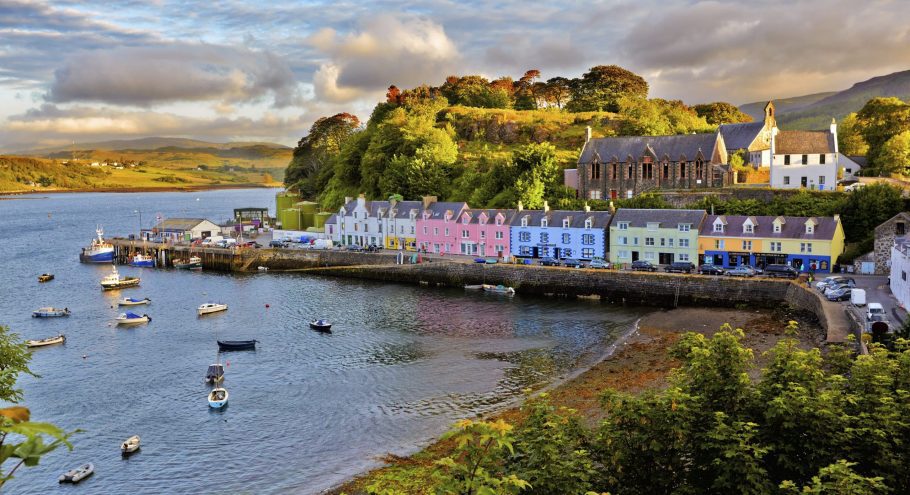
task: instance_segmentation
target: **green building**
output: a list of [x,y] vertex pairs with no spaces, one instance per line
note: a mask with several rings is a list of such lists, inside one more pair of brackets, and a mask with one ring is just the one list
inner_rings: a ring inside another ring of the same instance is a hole
[[616,266],[627,265],[636,260],[646,260],[655,265],[663,265],[675,262],[698,262],[698,234],[706,215],[705,210],[639,209],[620,208],[614,216],[610,229],[610,262]]

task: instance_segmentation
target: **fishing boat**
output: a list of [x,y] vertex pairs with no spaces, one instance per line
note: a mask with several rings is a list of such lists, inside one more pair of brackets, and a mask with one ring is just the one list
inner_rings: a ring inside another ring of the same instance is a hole
[[215,363],[210,365],[206,371],[205,380],[206,383],[217,383],[223,381],[224,377],[224,369],[223,365],[219,363]]
[[174,267],[178,269],[201,270],[202,268],[202,259],[197,256],[193,256],[188,259],[178,259],[174,260]]
[[82,248],[80,255],[80,261],[84,263],[109,263],[113,262],[114,256],[114,246],[106,242],[103,237],[103,229],[99,226],[96,230],[97,237],[93,240],[89,246]]
[[332,324],[326,320],[322,319],[314,320],[309,323],[310,327],[315,330],[323,332],[330,332],[331,330]]
[[497,285],[483,284],[483,291],[496,294],[511,295],[515,295],[515,290],[514,288],[502,285]]
[[28,348],[34,348],[48,346],[52,345],[65,343],[65,337],[62,333],[60,335],[43,339],[33,340],[27,340],[25,343]]
[[46,274],[43,274],[38,277],[38,281],[43,283],[44,282],[48,282],[54,279],[54,275],[52,274],[44,273]]
[[137,299],[128,297],[119,301],[118,304],[120,306],[133,306],[149,304],[152,302],[149,298]]
[[218,340],[217,343],[220,351],[230,351],[251,350],[255,350],[255,346],[258,341],[256,340],[227,341],[222,341]]
[[121,445],[121,451],[122,455],[127,456],[139,450],[140,446],[141,440],[139,435],[134,435],[125,440]]
[[100,283],[103,290],[112,290],[138,286],[140,282],[140,278],[136,277],[121,277],[116,266],[112,266],[112,273],[102,279]]
[[227,304],[215,303],[206,303],[201,305],[197,308],[197,312],[198,316],[224,311],[226,311],[228,308]]
[[94,467],[92,463],[87,463],[77,468],[70,470],[63,474],[58,479],[59,483],[71,483],[75,484],[78,483],[87,477],[93,474],[94,470]]
[[213,388],[208,395],[208,403],[211,408],[220,409],[226,406],[228,401],[229,396],[228,392],[225,388],[221,387]]
[[155,258],[151,256],[140,254],[135,254],[130,260],[128,264],[135,267],[155,267]]
[[61,309],[57,308],[49,307],[44,307],[32,312],[32,317],[39,318],[62,317],[70,316],[71,312],[66,308]]
[[117,325],[134,325],[138,324],[147,323],[152,320],[150,316],[146,314],[140,315],[131,312],[127,312],[122,314],[116,318]]

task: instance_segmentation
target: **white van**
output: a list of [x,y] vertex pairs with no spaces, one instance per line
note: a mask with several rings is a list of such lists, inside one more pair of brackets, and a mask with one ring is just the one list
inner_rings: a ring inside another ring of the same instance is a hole
[[862,289],[853,288],[850,293],[851,298],[851,302],[854,306],[861,307],[866,305],[866,290]]
[[867,321],[881,321],[885,320],[887,316],[883,307],[880,303],[868,302],[867,317]]
[[220,242],[224,239],[222,236],[213,236],[203,239],[202,244],[205,245],[215,245]]

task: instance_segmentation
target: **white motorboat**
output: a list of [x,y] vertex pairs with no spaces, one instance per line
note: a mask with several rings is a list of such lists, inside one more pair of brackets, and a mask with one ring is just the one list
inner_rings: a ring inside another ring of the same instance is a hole
[[268,271],[269,269],[268,267],[264,266],[258,266],[257,269],[259,271]]
[[94,467],[92,463],[88,463],[76,468],[68,471],[60,476],[58,480],[61,484],[66,482],[75,484],[78,483],[87,477],[93,474],[94,471]]
[[486,292],[495,293],[495,294],[514,295],[515,293],[515,289],[511,287],[500,285],[496,285],[484,284],[482,289]]
[[111,274],[103,278],[100,283],[104,291],[105,290],[110,290],[138,286],[140,282],[140,278],[136,277],[121,277],[116,266],[112,266],[112,270]]
[[65,337],[62,333],[60,335],[43,339],[33,340],[26,340],[26,346],[30,348],[42,347],[47,346],[58,344],[65,343]]
[[134,435],[125,440],[121,445],[121,453],[124,455],[128,455],[133,453],[139,450],[141,440],[139,435]]
[[215,303],[206,303],[201,305],[197,309],[197,314],[200,316],[217,312],[226,311],[228,308],[227,304]]
[[141,305],[150,304],[151,300],[149,298],[137,299],[128,297],[121,300],[118,303],[119,306],[134,306]]
[[138,324],[147,323],[152,320],[150,316],[146,314],[140,315],[131,312],[127,312],[122,314],[116,318],[117,325],[134,325]]
[[71,312],[66,308],[61,309],[57,308],[49,307],[40,308],[32,313],[32,317],[39,318],[62,317],[70,316]]
[[208,403],[211,408],[219,409],[224,407],[227,405],[229,396],[228,392],[225,388],[221,387],[216,387],[209,393],[208,398]]

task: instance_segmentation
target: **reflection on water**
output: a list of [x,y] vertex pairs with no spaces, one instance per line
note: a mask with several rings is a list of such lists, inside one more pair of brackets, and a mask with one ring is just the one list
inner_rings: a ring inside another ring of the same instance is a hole
[[[100,221],[110,233],[136,230],[136,209],[168,216],[198,216],[221,220],[235,207],[273,204],[271,190],[190,193],[90,194],[52,195],[49,199],[1,201],[0,237],[6,253],[0,285],[17,288],[0,296],[0,320],[27,339],[66,333],[66,345],[35,351],[31,368],[42,377],[21,379],[34,419],[86,431],[74,438],[75,451],[53,453],[38,466],[24,471],[4,489],[10,494],[43,494],[56,489],[56,475],[83,462],[95,462],[96,476],[71,489],[83,493],[315,493],[375,464],[376,456],[389,452],[404,454],[446,429],[455,419],[495,410],[527,387],[542,385],[598,356],[642,312],[597,304],[551,299],[506,298],[462,291],[275,273],[242,275],[122,267],[123,274],[142,277],[141,288],[103,293],[97,283],[110,267],[78,264],[77,255]],[[231,405],[222,412],[208,409],[203,373],[218,357],[215,340],[254,339],[260,340],[256,351],[222,354]],[[114,327],[117,298],[150,296],[152,304],[141,309],[153,317],[152,323],[132,328]],[[68,306],[74,313],[69,319],[30,319],[30,311],[45,305]],[[143,437],[142,451],[127,461],[120,459],[119,443],[135,433]],[[194,307],[209,300],[229,303],[228,312],[198,318]],[[332,334],[311,331],[306,323],[317,316],[334,322]],[[42,272],[55,272],[56,280],[40,286],[35,277]],[[216,489],[211,482],[217,473],[221,483]]]

